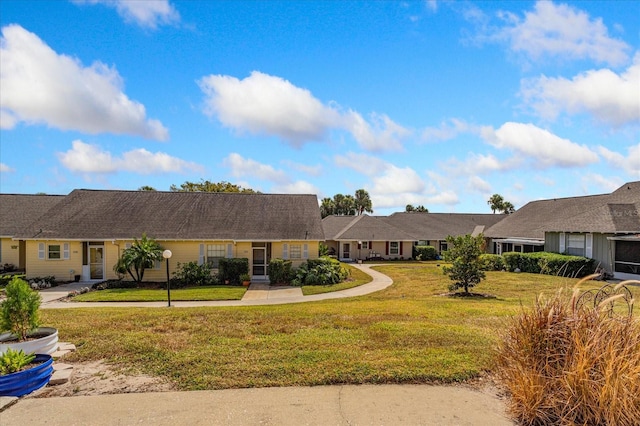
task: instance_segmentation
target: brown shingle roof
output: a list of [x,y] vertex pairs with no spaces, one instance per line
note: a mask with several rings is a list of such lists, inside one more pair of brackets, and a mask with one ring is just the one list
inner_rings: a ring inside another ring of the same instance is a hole
[[365,214],[357,216],[329,216],[323,219],[323,225],[325,232],[325,237],[330,240],[369,241],[414,241],[414,236],[386,222],[380,217],[373,217]]
[[489,229],[484,235],[494,238],[514,237],[544,239],[544,232],[590,232],[613,233],[629,233],[640,232],[640,221],[637,216],[640,203],[640,181],[627,183],[611,194],[606,194],[535,201],[529,203]]
[[384,221],[413,235],[414,240],[445,240],[448,235],[456,236],[483,232],[489,227],[497,223],[507,216],[503,214],[476,214],[454,213],[395,213],[387,217],[382,218]]
[[181,192],[74,190],[46,214],[22,232],[20,236],[24,238],[53,239],[129,239],[140,236],[144,233],[153,238],[163,240],[289,240],[298,239],[325,240],[316,195],[264,194]]
[[0,236],[5,237],[13,237],[22,229],[29,225],[56,204],[65,198],[61,195],[37,195],[15,194],[0,194]]

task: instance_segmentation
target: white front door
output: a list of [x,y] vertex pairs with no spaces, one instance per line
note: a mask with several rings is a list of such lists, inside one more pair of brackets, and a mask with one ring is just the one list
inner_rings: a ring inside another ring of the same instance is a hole
[[252,252],[252,278],[257,279],[266,279],[268,274],[267,273],[267,262],[266,247],[253,247]]
[[104,246],[93,246],[91,245],[88,247],[89,251],[89,258],[90,280],[99,280],[104,279]]

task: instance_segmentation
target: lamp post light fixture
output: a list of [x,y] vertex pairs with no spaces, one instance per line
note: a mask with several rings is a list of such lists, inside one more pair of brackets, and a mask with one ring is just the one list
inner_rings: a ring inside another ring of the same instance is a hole
[[172,256],[172,252],[168,249],[163,251],[162,255],[163,257],[166,261],[166,267],[167,285],[167,289],[168,307],[171,307],[170,283],[169,270],[169,260]]

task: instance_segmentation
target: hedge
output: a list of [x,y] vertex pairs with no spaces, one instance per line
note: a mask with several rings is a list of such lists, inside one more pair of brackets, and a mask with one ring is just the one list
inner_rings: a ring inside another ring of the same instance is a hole
[[219,279],[223,283],[228,280],[232,284],[240,284],[240,275],[247,274],[249,273],[249,262],[247,258],[224,258],[219,260],[219,269],[218,273]]
[[508,252],[503,254],[504,262],[507,270],[512,272],[518,269],[522,272],[537,273],[570,277],[582,277],[594,273],[596,265],[594,260],[584,257],[578,256],[564,255],[556,253],[544,252],[523,253],[515,252]]
[[272,259],[269,263],[269,278],[271,284],[289,284],[292,279],[294,274],[292,268],[292,263],[290,260],[286,260],[278,258]]
[[437,259],[438,254],[436,248],[432,246],[426,245],[419,245],[417,246],[413,246],[413,250],[412,257],[417,260],[433,260]]
[[479,256],[479,261],[481,270],[486,271],[501,271],[505,269],[505,263],[503,257],[499,255],[495,254],[488,254],[486,253]]

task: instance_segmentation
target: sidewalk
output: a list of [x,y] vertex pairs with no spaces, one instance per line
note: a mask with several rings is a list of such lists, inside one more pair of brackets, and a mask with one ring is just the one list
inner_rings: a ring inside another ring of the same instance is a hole
[[343,385],[335,386],[235,389],[226,390],[128,394],[116,394],[112,395],[22,399],[0,414],[0,425],[97,425],[316,425],[320,426],[387,425],[474,425],[511,426],[515,424],[504,415],[504,402],[490,393],[457,386],[407,385]]
[[[255,283],[250,286],[242,300],[220,301],[171,301],[171,307],[200,307],[274,305],[279,304],[300,303],[366,295],[383,289],[393,284],[392,279],[370,268],[375,265],[351,264],[372,277],[372,281],[366,284],[346,290],[307,296],[303,296],[300,287],[288,287],[270,286],[265,283]],[[167,307],[167,301],[157,302],[71,302],[59,301],[66,297],[70,291],[84,287],[91,286],[91,283],[83,282],[63,285],[40,291],[43,300],[41,308],[46,309],[101,307]]]

